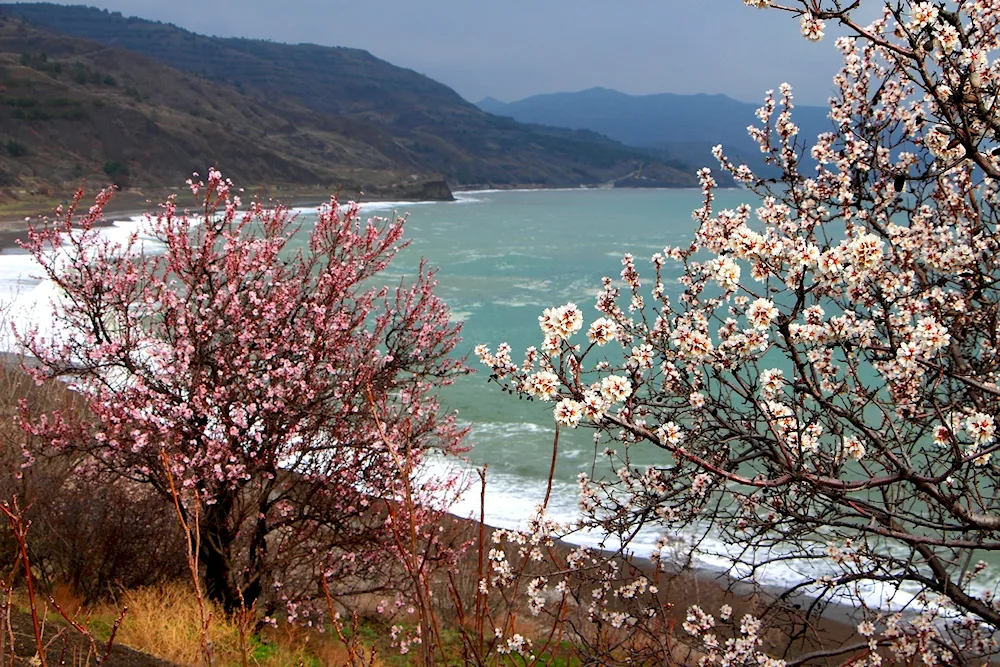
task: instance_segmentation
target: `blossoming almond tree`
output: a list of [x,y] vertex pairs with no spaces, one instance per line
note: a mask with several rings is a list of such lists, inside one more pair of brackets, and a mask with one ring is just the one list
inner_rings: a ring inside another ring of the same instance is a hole
[[[859,605],[858,639],[822,654],[878,662],[886,650],[901,660],[947,665],[995,653],[1000,614],[996,572],[986,561],[1000,562],[1000,475],[996,421],[1000,397],[1000,239],[997,234],[1000,187],[1000,61],[1000,1],[884,2],[884,14],[867,27],[854,20],[860,2],[746,0],[745,5],[797,13],[804,38],[819,41],[834,22],[848,34],[835,41],[845,64],[834,80],[830,133],[800,138],[789,85],[767,98],[750,130],[772,170],[758,175],[715,150],[722,167],[748,190],[746,204],[729,211],[714,207],[715,182],[707,169],[700,173],[705,203],[693,213],[698,228],[690,244],[654,254],[645,277],[631,254],[624,257],[620,283],[605,278],[593,320],[574,304],[548,309],[541,315],[542,344],[517,365],[508,346],[476,348],[481,359],[508,388],[554,403],[554,419],[564,427],[593,427],[611,474],[603,478],[581,477],[581,506],[588,522],[627,541],[640,528],[716,537],[724,543],[735,574],[750,582],[766,578],[776,564],[798,574],[775,604],[803,603],[802,595],[820,598],[795,619],[808,623],[828,599]],[[707,663],[758,664],[763,631],[757,620],[745,620],[724,646],[715,612],[692,608],[684,628],[703,642]],[[638,465],[633,459],[651,447],[663,452],[658,464]]]
[[[106,240],[95,227],[113,191],[103,191],[89,211],[77,211],[83,194],[53,222],[33,228],[25,246],[60,290],[52,334],[18,332],[25,346],[40,362],[30,370],[39,381],[65,377],[86,397],[92,419],[83,424],[57,419],[32,422],[31,428],[68,448],[86,451],[116,473],[149,484],[169,500],[174,485],[182,496],[185,523],[197,529],[198,554],[208,595],[230,609],[254,605],[265,614],[284,601],[292,619],[304,612],[298,601],[323,596],[319,576],[339,582],[379,584],[373,570],[393,551],[384,530],[385,504],[400,498],[404,480],[415,497],[422,485],[412,478],[426,450],[457,451],[464,431],[439,410],[434,392],[466,369],[449,355],[458,340],[459,325],[450,322],[447,307],[434,295],[434,274],[423,265],[408,284],[392,289],[378,286],[378,277],[404,244],[402,219],[361,221],[358,206],[339,207],[336,198],[321,209],[311,230],[285,208],[254,201],[244,206],[228,181],[213,168],[206,182],[188,182],[200,206],[200,220],[180,210],[172,197],[148,221],[151,235],[164,246],[161,254],[143,253],[145,241],[134,235],[123,245]],[[297,234],[308,242],[297,250],[291,240]]]

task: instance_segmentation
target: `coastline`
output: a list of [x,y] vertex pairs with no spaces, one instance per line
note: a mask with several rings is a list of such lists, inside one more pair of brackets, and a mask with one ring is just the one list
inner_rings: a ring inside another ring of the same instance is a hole
[[[556,186],[549,185],[521,184],[499,185],[475,184],[452,187],[453,193],[460,194],[510,192],[553,192],[606,191],[610,190],[625,191],[675,191],[682,190],[701,192],[702,188],[698,186],[673,186],[625,187],[609,188],[598,185]],[[720,185],[713,190],[745,190],[742,186]]]
[[[450,187],[442,181],[420,182],[420,192],[404,190],[381,190],[344,197],[348,192],[331,188],[311,187],[266,188],[260,187],[246,187],[244,191],[265,200],[279,201],[290,208],[305,208],[316,207],[328,201],[331,195],[338,194],[344,199],[358,199],[366,203],[396,202],[426,203],[456,201],[455,195],[504,192],[568,192],[601,191],[609,189],[596,186],[557,187],[542,185],[470,185]],[[0,203],[0,252],[18,248],[17,241],[25,238],[29,218],[34,219],[52,215],[57,206],[68,203],[72,194],[61,199],[57,197],[16,202]],[[188,192],[186,188],[173,188],[149,190],[135,189],[117,192],[105,208],[106,217],[125,218],[146,214],[172,194],[181,198]],[[637,188],[641,190],[699,190],[691,187],[665,187],[661,188]],[[86,203],[98,189],[88,189],[84,199]],[[110,226],[114,220],[108,219],[103,225]]]
[[[0,253],[19,249],[17,241],[26,239],[29,221],[52,215],[57,206],[67,204],[69,200],[54,200],[28,202],[16,208],[0,205]],[[145,215],[172,194],[182,196],[189,191],[175,188],[168,191],[159,191],[147,195],[140,190],[117,192],[105,208],[105,219],[97,226],[111,226],[117,220]],[[336,190],[317,188],[264,191],[259,189],[250,193],[254,196],[279,202],[289,208],[314,208],[328,202],[331,195],[338,194]],[[370,203],[405,201],[415,203],[454,201],[454,198],[407,198],[391,192],[381,192],[360,197],[360,201]],[[88,191],[80,205],[92,200],[92,196],[98,191]]]

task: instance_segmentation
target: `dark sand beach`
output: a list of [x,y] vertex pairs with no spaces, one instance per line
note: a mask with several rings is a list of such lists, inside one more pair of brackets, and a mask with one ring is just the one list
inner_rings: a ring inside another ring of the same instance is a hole
[[[21,202],[16,204],[0,203],[0,251],[18,247],[17,241],[25,238],[29,222],[26,218],[37,219],[53,215],[59,200]],[[149,193],[138,191],[117,192],[105,208],[106,225],[117,219],[125,219],[155,211],[158,204],[172,194],[177,195],[178,207],[190,206],[194,204],[189,191],[172,190]],[[245,201],[254,196],[290,207],[317,207],[328,202],[335,191],[321,188],[296,188],[285,190],[247,190],[241,195]],[[363,195],[361,202],[400,201],[389,194],[384,196],[376,195]],[[88,190],[80,205],[89,207],[96,192]],[[344,192],[340,201],[346,201],[351,198]],[[69,201],[63,200],[64,205]]]

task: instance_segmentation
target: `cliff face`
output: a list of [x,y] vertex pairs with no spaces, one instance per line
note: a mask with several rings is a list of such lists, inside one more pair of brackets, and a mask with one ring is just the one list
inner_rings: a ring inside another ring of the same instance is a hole
[[450,188],[444,179],[425,181],[421,186],[417,199],[422,200],[447,201],[454,201],[455,198]]
[[[696,186],[693,168],[654,156],[647,150],[631,148],[595,133],[524,124],[483,112],[443,84],[381,60],[364,51],[348,48],[282,44],[254,40],[205,37],[171,26],[85,7],[42,4],[0,5],[0,12],[26,18],[33,26],[137,52],[178,71],[212,81],[212,86],[227,87],[261,110],[286,119],[285,127],[275,128],[273,136],[281,136],[297,150],[308,149],[314,138],[301,136],[305,129],[333,133],[353,142],[355,147],[341,151],[339,165],[441,174],[451,184],[529,184],[568,186],[607,182],[637,169],[640,164],[660,164],[664,185]],[[203,114],[221,119],[222,115],[194,101]],[[141,94],[154,96],[153,91],[141,90]]]

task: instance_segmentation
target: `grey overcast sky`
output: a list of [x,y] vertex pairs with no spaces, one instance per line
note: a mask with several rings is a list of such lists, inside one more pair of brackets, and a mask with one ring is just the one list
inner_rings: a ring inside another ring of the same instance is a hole
[[74,0],[130,15],[173,23],[198,33],[221,36],[237,36],[363,48],[395,64],[421,72],[454,88],[472,102],[491,95],[507,102],[535,94],[602,86],[630,93],[724,93],[741,100],[759,102],[765,90],[786,81],[794,84],[799,104],[824,104],[832,89],[831,80],[839,61],[831,36],[816,44],[799,37],[798,21],[784,12],[748,8],[739,0],[321,0]]

